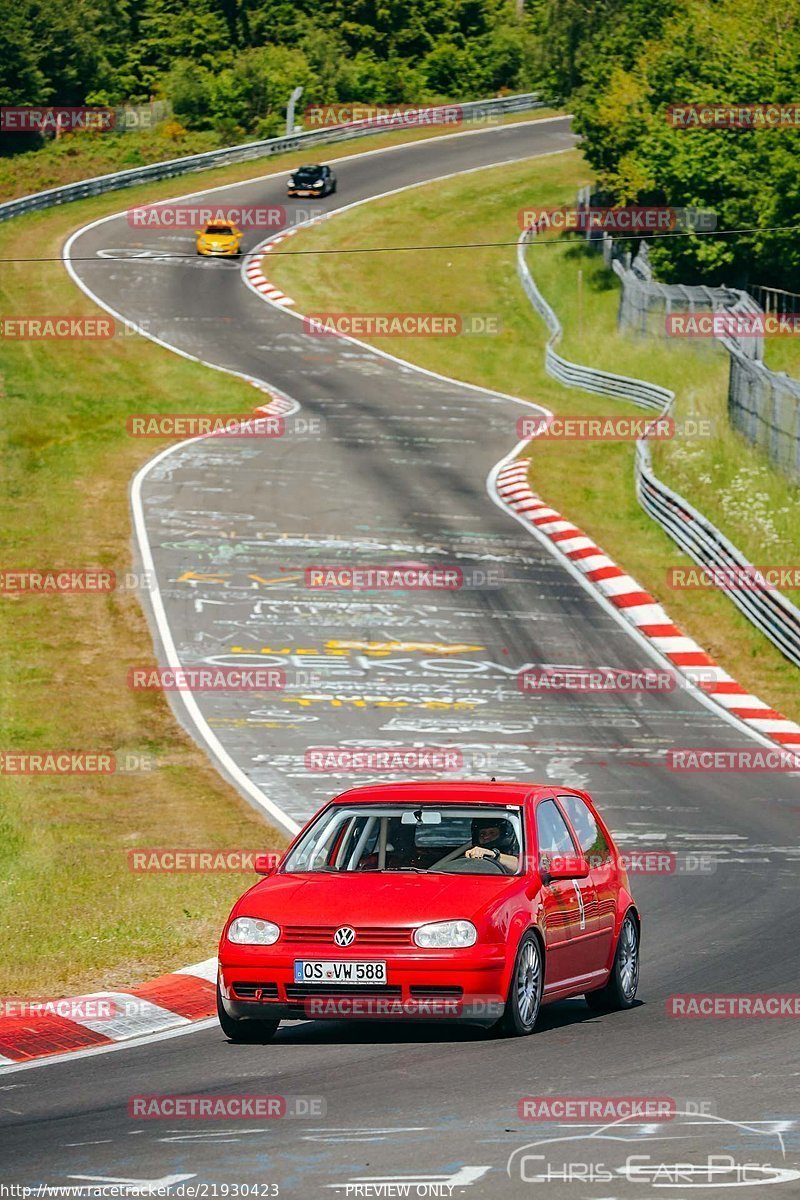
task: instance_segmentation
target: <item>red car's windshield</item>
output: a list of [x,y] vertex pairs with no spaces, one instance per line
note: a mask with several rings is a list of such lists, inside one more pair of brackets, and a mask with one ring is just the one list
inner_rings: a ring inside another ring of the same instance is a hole
[[324,811],[307,831],[287,858],[283,870],[287,872],[440,872],[466,874],[517,873],[523,858],[521,810],[516,807],[430,805],[408,806],[370,804],[361,806],[333,806]]

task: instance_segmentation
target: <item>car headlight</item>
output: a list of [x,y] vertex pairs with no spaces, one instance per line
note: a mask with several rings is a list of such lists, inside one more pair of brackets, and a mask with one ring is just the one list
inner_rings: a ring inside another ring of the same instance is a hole
[[245,945],[272,945],[277,941],[280,935],[280,928],[270,921],[249,917],[241,917],[234,920],[229,927],[227,937],[231,943]]
[[474,945],[477,939],[477,931],[474,925],[469,920],[455,920],[433,923],[422,926],[415,931],[414,940],[417,945],[424,948],[453,948],[468,947]]
[[295,185],[295,181],[293,177],[290,177],[288,181],[288,186],[292,187]]
[[316,180],[312,186],[318,187],[316,186],[322,186],[323,184],[323,180],[321,179]]

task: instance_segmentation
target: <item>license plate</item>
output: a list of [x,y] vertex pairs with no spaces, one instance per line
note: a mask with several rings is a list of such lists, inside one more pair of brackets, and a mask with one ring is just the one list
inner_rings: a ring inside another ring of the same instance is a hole
[[332,983],[343,983],[355,985],[385,984],[387,980],[386,961],[341,961],[315,960],[296,960],[294,964],[294,982],[319,984]]

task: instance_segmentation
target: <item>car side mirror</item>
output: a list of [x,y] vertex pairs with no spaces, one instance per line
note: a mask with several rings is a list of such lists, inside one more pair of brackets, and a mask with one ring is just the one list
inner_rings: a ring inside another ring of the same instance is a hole
[[542,875],[551,880],[565,879],[563,880],[586,878],[589,874],[589,863],[583,854],[566,853],[560,854],[542,855],[540,862]]
[[204,230],[200,229],[196,230],[195,229],[195,233],[198,237],[204,233]]
[[276,870],[279,859],[277,855],[273,853],[256,854],[254,861],[254,868],[255,872],[261,875],[266,876],[273,874]]

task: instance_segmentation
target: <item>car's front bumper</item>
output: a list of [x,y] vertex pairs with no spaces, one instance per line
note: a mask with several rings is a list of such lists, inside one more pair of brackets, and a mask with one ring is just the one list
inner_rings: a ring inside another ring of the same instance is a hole
[[197,246],[197,253],[203,256],[226,257],[236,257],[239,253],[239,246],[220,248],[213,248]]
[[249,948],[245,954],[221,957],[219,975],[222,1002],[227,1013],[234,1018],[253,1017],[264,1019],[380,1019],[465,1020],[491,1024],[502,1015],[506,983],[506,948],[500,945],[468,950],[391,953],[382,954],[378,948],[370,951],[370,958],[387,962],[387,981],[385,985],[299,984],[294,981],[294,961],[335,957],[327,951],[322,955],[319,945],[312,947],[296,946],[290,952],[267,948]]
[[289,188],[286,194],[290,197],[319,197],[324,195],[324,186],[323,187],[299,189],[297,188]]

